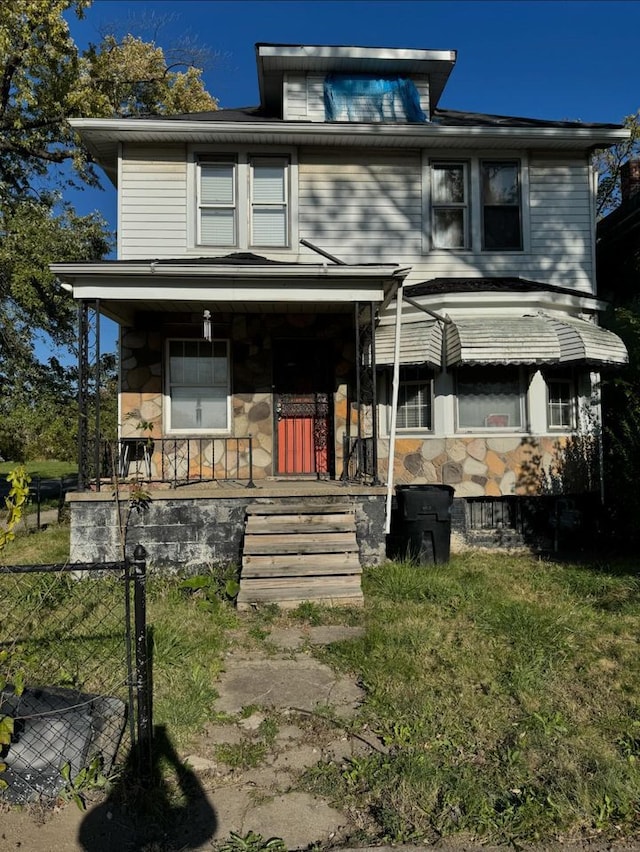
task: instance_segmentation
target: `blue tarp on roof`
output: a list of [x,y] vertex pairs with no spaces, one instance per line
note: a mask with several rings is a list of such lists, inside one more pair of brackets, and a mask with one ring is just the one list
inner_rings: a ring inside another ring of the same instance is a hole
[[325,77],[324,88],[325,116],[327,121],[396,122],[427,122],[427,117],[421,108],[418,91],[412,80],[401,77],[380,78],[373,75],[341,75],[336,74]]

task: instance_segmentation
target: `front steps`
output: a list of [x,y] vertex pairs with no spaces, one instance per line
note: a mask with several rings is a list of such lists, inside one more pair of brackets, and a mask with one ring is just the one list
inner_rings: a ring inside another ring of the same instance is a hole
[[362,605],[361,568],[357,541],[354,506],[343,503],[303,503],[253,504],[247,507],[247,511],[239,594],[237,600],[238,609],[244,610],[263,603],[275,603],[286,608],[294,607],[305,601],[337,605]]

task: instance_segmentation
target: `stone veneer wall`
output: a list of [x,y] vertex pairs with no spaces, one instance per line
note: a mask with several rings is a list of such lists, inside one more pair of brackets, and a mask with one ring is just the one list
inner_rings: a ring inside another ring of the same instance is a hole
[[[549,437],[516,436],[510,437],[481,437],[429,438],[396,438],[394,480],[395,484],[415,483],[420,484],[438,483],[454,486],[456,497],[497,497],[509,495],[541,495],[563,490],[573,493],[596,490],[598,486],[597,445],[593,439],[565,436]],[[380,468],[381,478],[387,478],[389,441],[382,439],[379,443]]]
[[[325,341],[334,372],[334,467],[338,478],[342,470],[342,449],[347,421],[348,376],[353,373],[354,353],[351,315],[275,314],[230,314],[215,316],[214,335],[230,341],[232,366],[231,437],[253,436],[253,474],[256,481],[274,476],[274,426],[272,358],[274,338]],[[136,328],[123,328],[121,335],[121,434],[123,438],[136,437],[163,438],[163,347],[166,338],[197,337],[201,316],[144,315]],[[224,458],[222,441],[203,448],[205,466],[214,465],[217,472],[233,469],[234,458]],[[198,473],[200,444],[193,440],[189,444],[189,463],[192,473]],[[241,467],[237,478],[246,478],[248,455],[244,444],[241,448]],[[152,473],[157,478],[161,467],[160,453],[154,452],[152,459]],[[141,424],[150,425],[148,430],[139,429]]]

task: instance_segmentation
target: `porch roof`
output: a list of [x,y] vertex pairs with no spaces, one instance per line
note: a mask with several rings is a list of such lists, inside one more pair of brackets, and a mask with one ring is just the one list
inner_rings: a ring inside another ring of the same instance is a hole
[[235,312],[286,310],[346,310],[356,302],[382,302],[406,276],[410,270],[394,264],[366,264],[298,263],[275,261],[253,255],[240,254],[223,257],[125,261],[121,260],[90,263],[56,263],[49,267],[77,300],[100,300],[101,312],[121,323],[129,323],[138,309],[159,312],[194,311],[208,309]]

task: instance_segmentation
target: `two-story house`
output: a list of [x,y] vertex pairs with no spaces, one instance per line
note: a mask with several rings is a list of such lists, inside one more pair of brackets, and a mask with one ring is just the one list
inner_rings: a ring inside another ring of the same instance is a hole
[[[242,526],[258,505],[307,499],[353,505],[360,562],[383,558],[394,486],[438,482],[455,487],[456,524],[473,526],[473,506],[483,518],[512,525],[520,498],[597,489],[598,373],[627,359],[621,340],[599,326],[594,264],[596,178],[590,164],[590,154],[627,136],[618,125],[528,119],[445,110],[437,106],[457,58],[454,51],[333,46],[257,44],[260,106],[167,117],[74,120],[73,126],[118,190],[118,253],[115,261],[53,266],[75,299],[114,319],[120,325],[120,474],[126,479],[134,468],[150,481],[211,483],[199,491],[155,489],[144,535],[154,560],[194,563],[248,554]],[[97,510],[110,495],[99,492],[74,497],[72,547],[76,558],[90,559],[88,526],[115,525]],[[107,559],[116,540],[113,533],[99,535]]]

